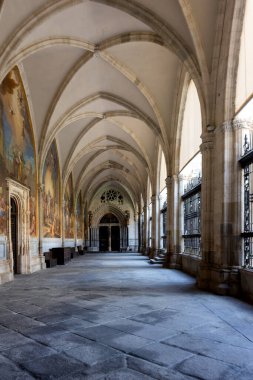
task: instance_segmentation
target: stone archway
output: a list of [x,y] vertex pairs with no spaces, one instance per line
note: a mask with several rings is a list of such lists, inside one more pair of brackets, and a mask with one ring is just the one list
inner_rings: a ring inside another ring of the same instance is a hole
[[121,246],[121,242],[122,228],[117,217],[112,213],[106,213],[101,219],[99,225],[99,250],[102,251],[110,251],[108,252],[115,251],[120,251]]
[[[121,208],[111,204],[103,204],[96,210],[95,210],[94,214],[90,212],[90,225],[89,232],[90,236],[89,243],[90,247],[88,248],[92,251],[118,251],[127,250],[128,246],[128,214],[122,211]],[[112,215],[115,219],[107,222],[103,219],[108,215]],[[104,243],[101,245],[101,239],[104,239]]]
[[11,205],[14,201],[16,205],[16,236],[15,241],[16,246],[15,248],[16,252],[15,265],[15,272],[19,274],[26,274],[31,273],[31,262],[29,244],[30,225],[29,214],[29,194],[30,190],[26,187],[15,181],[9,178],[5,181],[7,181],[7,194],[9,215],[8,220],[8,256],[10,268],[10,272],[14,273],[14,263],[13,242],[12,237],[11,214]]

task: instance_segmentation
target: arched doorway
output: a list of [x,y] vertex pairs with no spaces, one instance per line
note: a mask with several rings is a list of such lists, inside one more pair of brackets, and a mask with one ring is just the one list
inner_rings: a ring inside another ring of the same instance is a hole
[[29,238],[30,228],[29,198],[30,190],[21,184],[7,177],[8,204],[9,208],[8,229],[8,237],[9,245],[8,243],[9,250],[8,255],[11,265],[12,274],[26,274],[31,273],[31,265],[30,242]]
[[112,226],[111,229],[111,250],[114,251],[120,251],[120,227],[118,226]]
[[104,215],[100,221],[99,226],[99,250],[103,252],[108,251],[120,251],[120,226],[118,218],[113,214],[111,213],[106,213],[108,214]]
[[10,201],[11,205],[11,238],[13,257],[13,273],[15,274],[19,273],[18,256],[18,207],[15,198],[11,197]]

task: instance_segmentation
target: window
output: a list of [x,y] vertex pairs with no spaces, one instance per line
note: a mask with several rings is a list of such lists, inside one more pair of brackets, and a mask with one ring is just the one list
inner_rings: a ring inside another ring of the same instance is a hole
[[160,240],[161,238],[160,246],[162,249],[166,249],[167,247],[167,230],[166,225],[167,227],[167,188],[164,188],[160,193],[159,199],[160,201]]
[[181,174],[183,174],[184,182],[184,191],[182,196],[183,208],[183,235],[182,235],[184,242],[184,253],[187,254],[199,257],[201,256],[201,155],[199,152],[192,160],[184,169]]
[[160,220],[160,248],[165,249],[167,248],[167,227],[166,229],[167,221],[167,188],[165,185],[166,181],[167,173],[166,163],[164,154],[161,152],[160,166],[159,175],[160,173],[159,180],[159,198]]
[[123,197],[120,192],[116,191],[113,189],[109,189],[102,194],[100,198],[101,202],[101,203],[116,202],[119,204],[123,204]]
[[184,232],[183,236],[184,240],[184,253],[196,256],[200,256],[201,254],[200,246],[201,238],[200,219],[201,221],[201,193],[200,191],[201,185],[200,183],[194,187],[182,196],[184,207]]
[[244,139],[243,151],[243,155],[240,161],[242,167],[243,173],[243,230],[242,234],[243,244],[243,266],[247,268],[253,269],[253,151],[252,142],[247,134],[245,134]]

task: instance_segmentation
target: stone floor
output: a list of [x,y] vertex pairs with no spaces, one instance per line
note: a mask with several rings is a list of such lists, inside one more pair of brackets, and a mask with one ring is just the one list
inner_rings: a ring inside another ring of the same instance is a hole
[[131,380],[136,379],[223,379],[253,379],[253,307],[241,301],[227,297],[220,297],[200,291],[194,287],[194,279],[181,272],[166,269],[148,264],[147,259],[136,254],[88,254],[75,259],[67,265],[48,269],[28,276],[20,275],[16,277],[14,282],[0,286],[0,380],[56,379],[106,379],[110,380],[123,379]]

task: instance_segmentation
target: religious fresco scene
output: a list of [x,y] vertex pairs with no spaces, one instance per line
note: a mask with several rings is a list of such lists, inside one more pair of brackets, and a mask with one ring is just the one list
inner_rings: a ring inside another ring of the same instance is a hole
[[43,236],[49,238],[59,238],[61,235],[61,211],[60,207],[61,203],[60,201],[61,197],[60,186],[60,176],[58,156],[57,149],[55,142],[53,142],[49,150],[45,161],[43,173],[43,211],[44,209],[43,218]]
[[82,205],[82,195],[80,190],[77,200],[76,209],[76,222],[77,234],[77,238],[80,239],[83,237],[83,222]]
[[6,234],[6,203],[5,180],[8,177],[13,179],[21,183],[30,189],[30,236],[36,236],[37,216],[37,201],[36,188],[37,180],[35,154],[34,139],[27,101],[20,75],[17,66],[5,77],[0,86],[0,234]]
[[70,239],[74,238],[74,202],[73,187],[73,183],[72,174],[70,174],[66,185],[64,197],[64,208],[65,228],[65,238],[70,238]]

